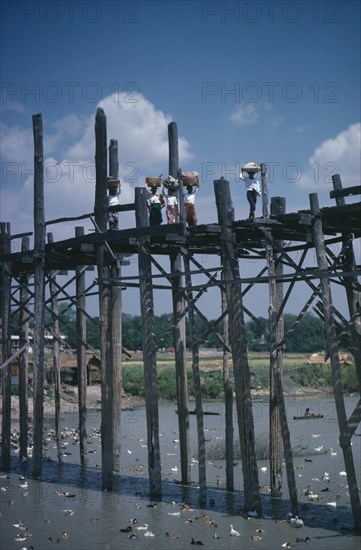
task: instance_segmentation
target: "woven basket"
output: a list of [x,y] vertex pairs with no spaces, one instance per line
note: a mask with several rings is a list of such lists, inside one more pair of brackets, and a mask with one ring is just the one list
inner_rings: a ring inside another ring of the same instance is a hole
[[242,166],[241,165],[241,170],[250,173],[256,173],[260,171],[261,170],[261,166],[254,162],[250,162],[248,163],[247,163]]
[[120,180],[114,179],[107,179],[107,189],[116,189],[121,186]]
[[146,177],[145,180],[148,187],[160,187],[161,185],[161,178],[159,177]]
[[199,186],[199,181],[198,176],[183,176],[183,185],[186,186]]

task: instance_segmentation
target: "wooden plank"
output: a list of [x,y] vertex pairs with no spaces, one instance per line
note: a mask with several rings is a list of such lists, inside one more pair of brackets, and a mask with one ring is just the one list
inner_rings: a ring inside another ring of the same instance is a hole
[[[361,194],[361,185],[356,185],[358,186],[353,186],[346,188],[334,188],[334,190],[330,191],[330,198],[334,198],[337,199],[343,197],[354,195],[358,195]],[[335,175],[331,177],[333,178],[338,175]]]

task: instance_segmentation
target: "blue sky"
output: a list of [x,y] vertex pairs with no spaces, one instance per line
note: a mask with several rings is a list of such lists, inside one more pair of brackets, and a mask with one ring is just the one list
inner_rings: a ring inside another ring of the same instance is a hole
[[[345,186],[359,184],[360,177],[360,3],[356,1],[251,1],[247,2],[157,1],[120,2],[112,1],[53,1],[3,1],[1,10],[1,68],[2,90],[1,113],[1,221],[10,221],[13,233],[32,229],[32,114],[42,113],[44,126],[44,150],[46,166],[46,219],[85,213],[93,209],[94,116],[98,105],[104,106],[108,124],[108,138],[118,139],[123,202],[132,202],[135,187],[144,184],[144,176],[168,172],[167,123],[177,121],[180,139],[180,164],[183,170],[197,170],[202,178],[197,200],[199,223],[216,222],[216,211],[213,195],[213,180],[223,175],[229,180],[237,219],[245,218],[248,213],[244,190],[238,180],[239,165],[250,160],[269,164],[270,196],[285,195],[288,211],[309,207],[309,193],[318,191],[322,206],[330,205],[331,173],[340,173]],[[73,224],[52,229],[56,238],[73,236]],[[128,213],[122,220],[122,227],[133,227],[134,219]],[[128,313],[134,303],[129,299]]]

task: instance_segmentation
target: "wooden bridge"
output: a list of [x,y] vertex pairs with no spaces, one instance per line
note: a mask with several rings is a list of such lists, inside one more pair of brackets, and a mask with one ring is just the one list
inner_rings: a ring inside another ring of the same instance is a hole
[[[233,398],[235,394],[243,473],[245,510],[261,510],[244,316],[258,320],[244,304],[244,297],[254,285],[267,283],[269,290],[270,382],[270,454],[271,496],[281,496],[283,490],[282,469],[284,456],[292,511],[295,516],[299,511],[291,445],[282,387],[282,364],[285,340],[283,314],[286,303],[300,281],[308,285],[311,294],[290,330],[294,329],[316,300],[315,312],[323,320],[327,337],[328,357],[331,363],[341,446],[343,452],[355,525],[361,530],[361,509],[351,444],[351,439],[361,419],[361,399],[349,419],[346,414],[342,391],[339,346],[346,348],[353,356],[361,391],[361,351],[360,268],[355,262],[354,242],[361,237],[361,202],[346,204],[345,197],[360,194],[361,186],[342,189],[340,175],[332,176],[335,206],[320,209],[317,193],[309,194],[309,209],[286,214],[284,197],[268,198],[267,165],[261,164],[262,192],[262,216],[253,220],[235,220],[228,180],[213,181],[218,220],[211,224],[187,227],[184,218],[182,174],[179,168],[177,127],[174,122],[168,125],[169,147],[169,174],[180,180],[178,199],[180,207],[180,223],[149,227],[145,187],[135,188],[135,203],[111,208],[119,212],[135,210],[135,228],[108,230],[107,175],[118,178],[118,152],[116,139],[107,142],[105,113],[99,108],[95,118],[95,143],[96,177],[94,212],[75,217],[46,221],[44,211],[43,142],[41,115],[33,115],[34,145],[34,247],[30,249],[30,234],[11,234],[9,223],[1,223],[1,307],[2,443],[1,468],[10,469],[11,405],[11,372],[10,319],[12,312],[18,311],[20,319],[19,376],[20,414],[20,457],[27,457],[28,419],[27,383],[29,331],[29,318],[34,320],[33,352],[34,376],[33,451],[32,476],[41,477],[42,465],[44,359],[44,321],[46,308],[52,312],[54,342],[53,355],[58,456],[61,461],[60,441],[59,296],[64,296],[76,309],[78,346],[77,351],[79,396],[80,459],[83,466],[87,464],[86,393],[86,319],[90,317],[86,310],[86,297],[95,290],[99,296],[101,380],[102,487],[110,491],[120,470],[121,366],[121,290],[129,286],[139,287],[142,322],[148,453],[149,488],[150,498],[161,498],[162,488],[158,411],[156,349],[154,338],[154,288],[171,289],[172,299],[178,417],[182,484],[190,483],[189,416],[185,350],[185,318],[189,319],[198,443],[200,503],[206,500],[206,468],[202,402],[199,367],[199,346],[204,336],[195,332],[195,316],[199,314],[207,326],[207,332],[215,333],[224,351],[223,370],[226,416],[226,488],[234,491],[233,462]],[[77,227],[73,238],[55,241],[46,228],[56,223],[86,219],[93,220],[95,232],[86,235],[83,227]],[[220,288],[221,311],[217,320],[210,324],[196,303],[210,287]],[[334,282],[344,287],[349,311],[348,320],[333,306],[331,288]],[[258,259],[263,265],[256,277],[241,277],[242,259]],[[56,277],[65,271],[74,271],[75,295],[69,294],[68,283],[60,285]],[[138,257],[138,277],[127,277],[125,272],[130,254]],[[207,269],[197,260],[197,254],[207,254],[220,263]],[[85,270],[98,268],[93,283],[86,289]],[[160,255],[169,257],[170,268],[167,272],[157,259]],[[309,250],[317,260],[317,265],[304,267]],[[21,238],[21,252],[11,252],[11,241]],[[229,356],[233,363],[234,387],[229,383]],[[205,277],[205,283],[194,285],[191,278],[199,274]],[[339,245],[339,254],[332,250],[335,243]]]

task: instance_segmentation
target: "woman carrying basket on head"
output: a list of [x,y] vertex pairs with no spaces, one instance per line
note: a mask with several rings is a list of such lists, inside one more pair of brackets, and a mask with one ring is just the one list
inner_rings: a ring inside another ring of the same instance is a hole
[[178,223],[179,219],[179,213],[178,202],[176,192],[179,189],[178,180],[169,175],[163,182],[163,193],[165,188],[169,192],[164,196],[166,215],[168,224],[173,224]]
[[163,220],[161,210],[164,206],[163,193],[157,194],[157,189],[161,184],[161,177],[155,178],[151,178],[147,177],[145,184],[150,192],[147,199],[147,204],[149,215],[149,225],[152,226],[161,224]]
[[254,220],[257,199],[261,194],[261,190],[259,181],[254,177],[256,173],[260,170],[260,166],[254,162],[249,162],[241,167],[240,179],[244,182],[246,187],[247,199],[250,205],[249,220]]
[[184,194],[185,217],[186,225],[189,227],[193,227],[197,225],[197,219],[195,207],[195,196],[199,189],[198,184],[198,172],[192,171],[194,172],[187,172],[183,174],[183,182],[186,187],[187,193]]

